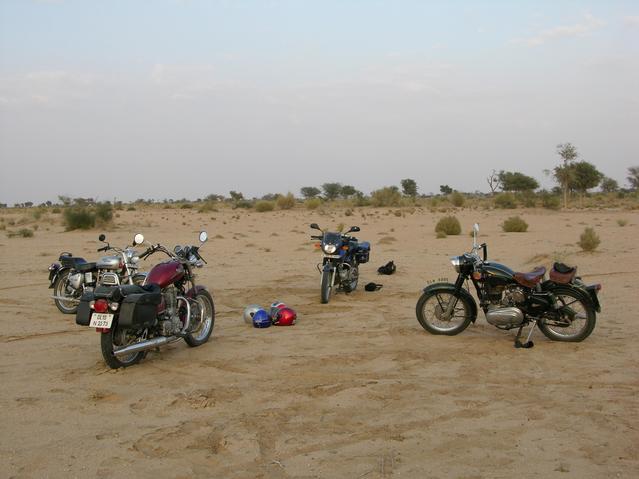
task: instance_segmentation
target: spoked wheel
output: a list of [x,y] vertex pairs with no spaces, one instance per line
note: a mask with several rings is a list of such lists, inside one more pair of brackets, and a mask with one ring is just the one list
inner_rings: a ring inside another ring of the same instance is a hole
[[122,367],[127,367],[136,364],[145,357],[146,351],[137,352],[124,356],[117,357],[113,354],[115,350],[131,345],[146,337],[146,332],[135,331],[114,326],[107,332],[101,334],[101,348],[103,357],[108,366],[114,369]]
[[[435,290],[424,293],[417,302],[416,309],[417,318],[420,324],[424,329],[433,334],[452,335],[458,334],[468,327],[472,319],[472,308],[468,299],[463,296],[456,297],[450,290],[440,291]],[[451,301],[453,304],[452,314],[447,314],[448,308]]]
[[576,292],[568,289],[562,289],[554,293],[559,307],[557,311],[547,314],[545,318],[539,322],[539,327],[543,334],[551,340],[569,342],[579,342],[584,340],[591,334],[594,329],[596,321],[596,314],[592,305]]
[[[53,290],[56,297],[54,300],[56,306],[63,314],[76,314],[78,307],[78,301],[73,301],[74,297],[73,291],[69,284],[69,279],[70,271],[67,270],[58,276],[55,282]],[[57,299],[61,297],[66,297],[70,299],[68,301],[59,299]]]
[[325,304],[329,302],[333,286],[332,285],[332,277],[334,273],[330,272],[322,271],[321,276],[321,303]]
[[357,287],[359,275],[358,268],[357,266],[352,266],[349,272],[349,280],[347,288],[348,288],[347,292],[351,292],[355,290]]
[[213,330],[215,318],[215,310],[212,298],[208,291],[203,290],[198,292],[195,298],[195,303],[191,305],[191,322],[190,326],[191,332],[187,334],[184,338],[187,344],[192,347],[198,346],[207,342],[211,335]]

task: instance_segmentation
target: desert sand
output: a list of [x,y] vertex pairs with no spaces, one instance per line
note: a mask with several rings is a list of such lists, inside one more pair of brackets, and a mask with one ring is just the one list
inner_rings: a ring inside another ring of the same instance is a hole
[[[0,262],[4,280],[0,290],[0,382],[0,476],[20,478],[122,478],[519,478],[633,478],[639,475],[639,371],[638,324],[639,214],[631,211],[464,210],[456,212],[463,226],[463,235],[436,240],[433,227],[442,214],[419,209],[397,217],[387,209],[358,209],[348,218],[344,210],[322,213],[299,209],[261,213],[227,209],[204,214],[191,210],[148,209],[119,212],[115,228],[106,232],[111,244],[123,246],[139,231],[153,244],[195,244],[198,230],[207,229],[211,240],[201,250],[209,265],[198,271],[199,281],[212,291],[217,312],[212,340],[195,349],[181,341],[151,353],[138,366],[112,371],[103,364],[96,331],[75,325],[73,316],[61,315],[50,298],[46,268],[65,250],[94,260],[100,231],[65,232],[59,222],[42,224],[33,238],[0,238]],[[489,256],[519,271],[550,264],[557,256],[578,267],[586,282],[602,282],[601,306],[594,332],[584,343],[555,343],[536,332],[534,349],[514,349],[514,331],[501,331],[487,324],[482,316],[458,337],[431,336],[416,322],[414,306],[427,281],[456,278],[448,257],[470,250],[472,222],[481,224],[480,239],[489,244]],[[309,238],[311,221],[330,228],[340,223],[361,226],[358,238],[372,242],[371,262],[360,267],[360,288],[350,295],[336,294],[326,306],[319,302],[319,275],[314,265],[321,259]],[[277,298],[299,311],[298,325],[255,330],[242,322],[242,309],[251,302],[267,306]],[[582,253],[576,243],[585,226],[593,226],[603,241],[596,253]],[[527,233],[502,233],[499,223],[517,213],[531,225]],[[395,276],[378,276],[375,269],[393,258],[398,267]],[[385,285],[379,292],[364,292],[363,285],[371,280]],[[157,257],[141,264],[148,271]],[[629,220],[625,227],[618,226],[617,219]]]

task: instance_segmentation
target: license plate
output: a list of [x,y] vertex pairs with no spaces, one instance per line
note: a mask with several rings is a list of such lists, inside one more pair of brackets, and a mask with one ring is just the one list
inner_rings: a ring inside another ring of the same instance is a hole
[[323,256],[327,258],[338,259],[342,257],[338,254],[339,255],[333,255],[326,254]]
[[107,313],[93,313],[90,322],[89,327],[100,328],[110,328],[113,320],[114,315]]

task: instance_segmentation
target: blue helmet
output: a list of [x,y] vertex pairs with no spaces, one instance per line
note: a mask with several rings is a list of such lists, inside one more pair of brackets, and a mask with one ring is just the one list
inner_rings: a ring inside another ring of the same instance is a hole
[[270,327],[272,322],[270,315],[263,309],[258,309],[253,316],[252,320],[254,328],[263,328]]

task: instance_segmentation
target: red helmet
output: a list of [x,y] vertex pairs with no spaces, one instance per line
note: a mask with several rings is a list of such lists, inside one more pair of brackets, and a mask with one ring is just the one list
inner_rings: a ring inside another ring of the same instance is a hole
[[276,300],[271,304],[270,309],[270,315],[272,319],[275,319],[277,312],[282,309],[286,307],[287,307],[286,304],[280,301]]
[[276,313],[273,319],[273,324],[279,326],[288,326],[296,324],[297,315],[295,311],[291,308],[285,307],[286,308],[279,309]]

